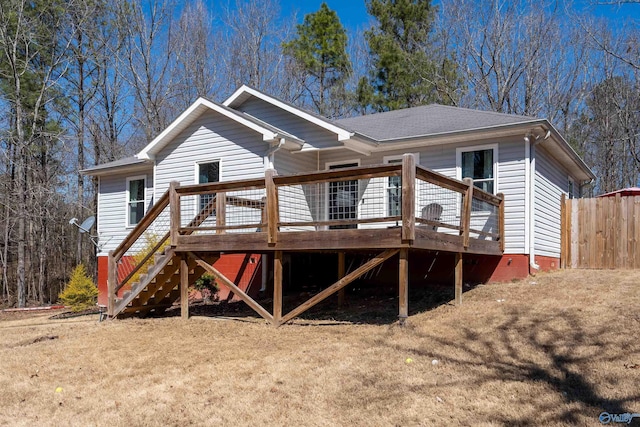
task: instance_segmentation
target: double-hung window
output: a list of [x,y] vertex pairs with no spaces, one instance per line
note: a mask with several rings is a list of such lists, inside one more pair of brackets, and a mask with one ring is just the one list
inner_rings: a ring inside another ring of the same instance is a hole
[[127,194],[126,198],[127,202],[126,211],[126,223],[128,227],[132,227],[138,224],[144,215],[145,211],[145,200],[146,176],[139,176],[137,177],[131,177],[126,179],[126,190]]
[[492,146],[460,148],[458,150],[459,179],[472,178],[475,186],[491,194],[496,194],[496,179],[497,145]]

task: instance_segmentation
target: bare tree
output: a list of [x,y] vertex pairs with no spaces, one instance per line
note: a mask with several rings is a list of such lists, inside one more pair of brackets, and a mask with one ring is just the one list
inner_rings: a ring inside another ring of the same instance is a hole
[[174,73],[176,80],[176,98],[181,109],[186,109],[197,97],[213,97],[217,95],[220,83],[216,81],[219,71],[218,54],[222,48],[221,33],[216,31],[213,24],[214,19],[213,15],[202,0],[196,0],[195,2],[186,4],[177,22],[175,22],[174,36],[172,40],[172,49],[176,57],[176,63]]
[[121,70],[121,75],[131,88],[135,103],[135,115],[139,126],[145,134],[145,140],[140,144],[145,144],[149,142],[166,127],[173,114],[174,83],[172,54],[171,49],[173,35],[171,22],[173,9],[168,0],[118,0],[118,20],[119,32],[125,35],[123,48],[125,63]]
[[[474,2],[466,0],[443,1],[439,25],[441,34],[448,40],[449,50],[458,52],[455,59],[465,77],[466,94],[461,100],[462,105],[501,112],[534,116],[544,115],[551,120],[562,122],[565,129],[578,112],[588,84],[588,49],[568,20],[563,19],[562,12],[551,3],[522,0],[515,2]],[[467,19],[473,15],[477,19]]]
[[256,88],[291,101],[297,100],[301,93],[295,65],[282,54],[282,42],[289,39],[295,17],[281,19],[279,3],[274,0],[235,0],[235,8],[224,11],[223,24],[226,28],[225,44],[227,48],[223,55],[225,68],[222,74],[226,91],[230,92],[244,83]]
[[62,36],[62,29],[67,28],[67,16],[65,8],[74,8],[73,2],[40,5],[21,0],[12,0],[4,3],[0,11],[0,46],[3,64],[0,70],[0,77],[6,82],[5,97],[11,107],[12,115],[10,137],[14,146],[14,156],[11,160],[15,168],[15,207],[17,215],[17,304],[22,307],[26,304],[26,292],[25,271],[27,255],[28,221],[29,169],[32,165],[29,158],[29,149],[41,138],[46,137],[46,109],[55,101],[55,90],[67,69],[65,61],[71,38],[65,40]]

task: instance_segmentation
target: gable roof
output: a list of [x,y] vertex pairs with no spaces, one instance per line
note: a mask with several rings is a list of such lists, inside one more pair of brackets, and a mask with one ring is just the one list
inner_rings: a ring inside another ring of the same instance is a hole
[[540,120],[531,117],[491,112],[433,104],[421,106],[337,120],[336,124],[349,129],[356,133],[381,143],[404,139],[465,131],[477,130],[519,124],[538,122]]
[[324,129],[337,134],[338,141],[343,141],[348,140],[354,135],[350,130],[320,115],[302,109],[290,103],[264,93],[246,85],[242,85],[228,98],[223,103],[223,105],[232,108],[236,108],[252,96],[267,102],[280,108],[294,115],[304,119]]
[[247,114],[238,111],[228,107],[200,97],[184,112],[176,119],[162,132],[135,156],[140,159],[153,159],[155,155],[175,137],[190,125],[206,111],[213,111],[261,134],[264,141],[275,141],[281,137],[300,144],[304,143],[304,141],[286,132]]

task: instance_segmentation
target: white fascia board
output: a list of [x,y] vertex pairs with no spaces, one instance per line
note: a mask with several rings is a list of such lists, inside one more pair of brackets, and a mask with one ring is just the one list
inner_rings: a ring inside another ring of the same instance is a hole
[[320,127],[337,134],[338,141],[345,141],[349,139],[353,136],[353,133],[299,109],[263,93],[244,85],[237,90],[226,100],[222,104],[228,107],[231,107],[237,99],[246,93],[256,97],[277,107],[290,113],[306,120]]
[[216,112],[249,128],[263,135],[263,141],[271,141],[276,139],[278,135],[272,131],[223,108],[216,104],[203,98],[199,98],[186,110],[152,141],[137,154],[137,158],[153,160],[156,153],[167,143],[169,139],[192,123],[195,119],[201,115],[204,107]]

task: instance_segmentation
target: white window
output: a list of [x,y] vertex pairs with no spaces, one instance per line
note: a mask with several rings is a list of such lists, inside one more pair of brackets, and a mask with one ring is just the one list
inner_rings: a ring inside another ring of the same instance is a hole
[[459,148],[457,150],[457,171],[458,179],[472,178],[475,186],[491,194],[496,194],[497,186],[497,163],[498,151],[497,144],[484,146]]
[[[359,184],[358,180],[347,180],[343,181],[332,181],[328,183],[328,220],[356,220],[358,216],[359,190]],[[327,162],[326,166],[328,170],[333,170],[360,166],[359,160],[345,162]],[[357,228],[357,224],[347,224],[345,225],[337,225],[328,227],[331,229],[346,229]]]
[[144,215],[145,211],[146,176],[138,176],[136,177],[131,177],[126,179],[126,198],[127,202],[126,209],[126,223],[127,227],[132,227],[138,224]]
[[[197,165],[197,183],[201,184],[206,183],[220,182],[220,160],[215,161],[199,163]],[[211,202],[215,196],[215,194],[207,194],[205,195],[201,195],[199,201],[199,211],[203,210],[207,204]]]

